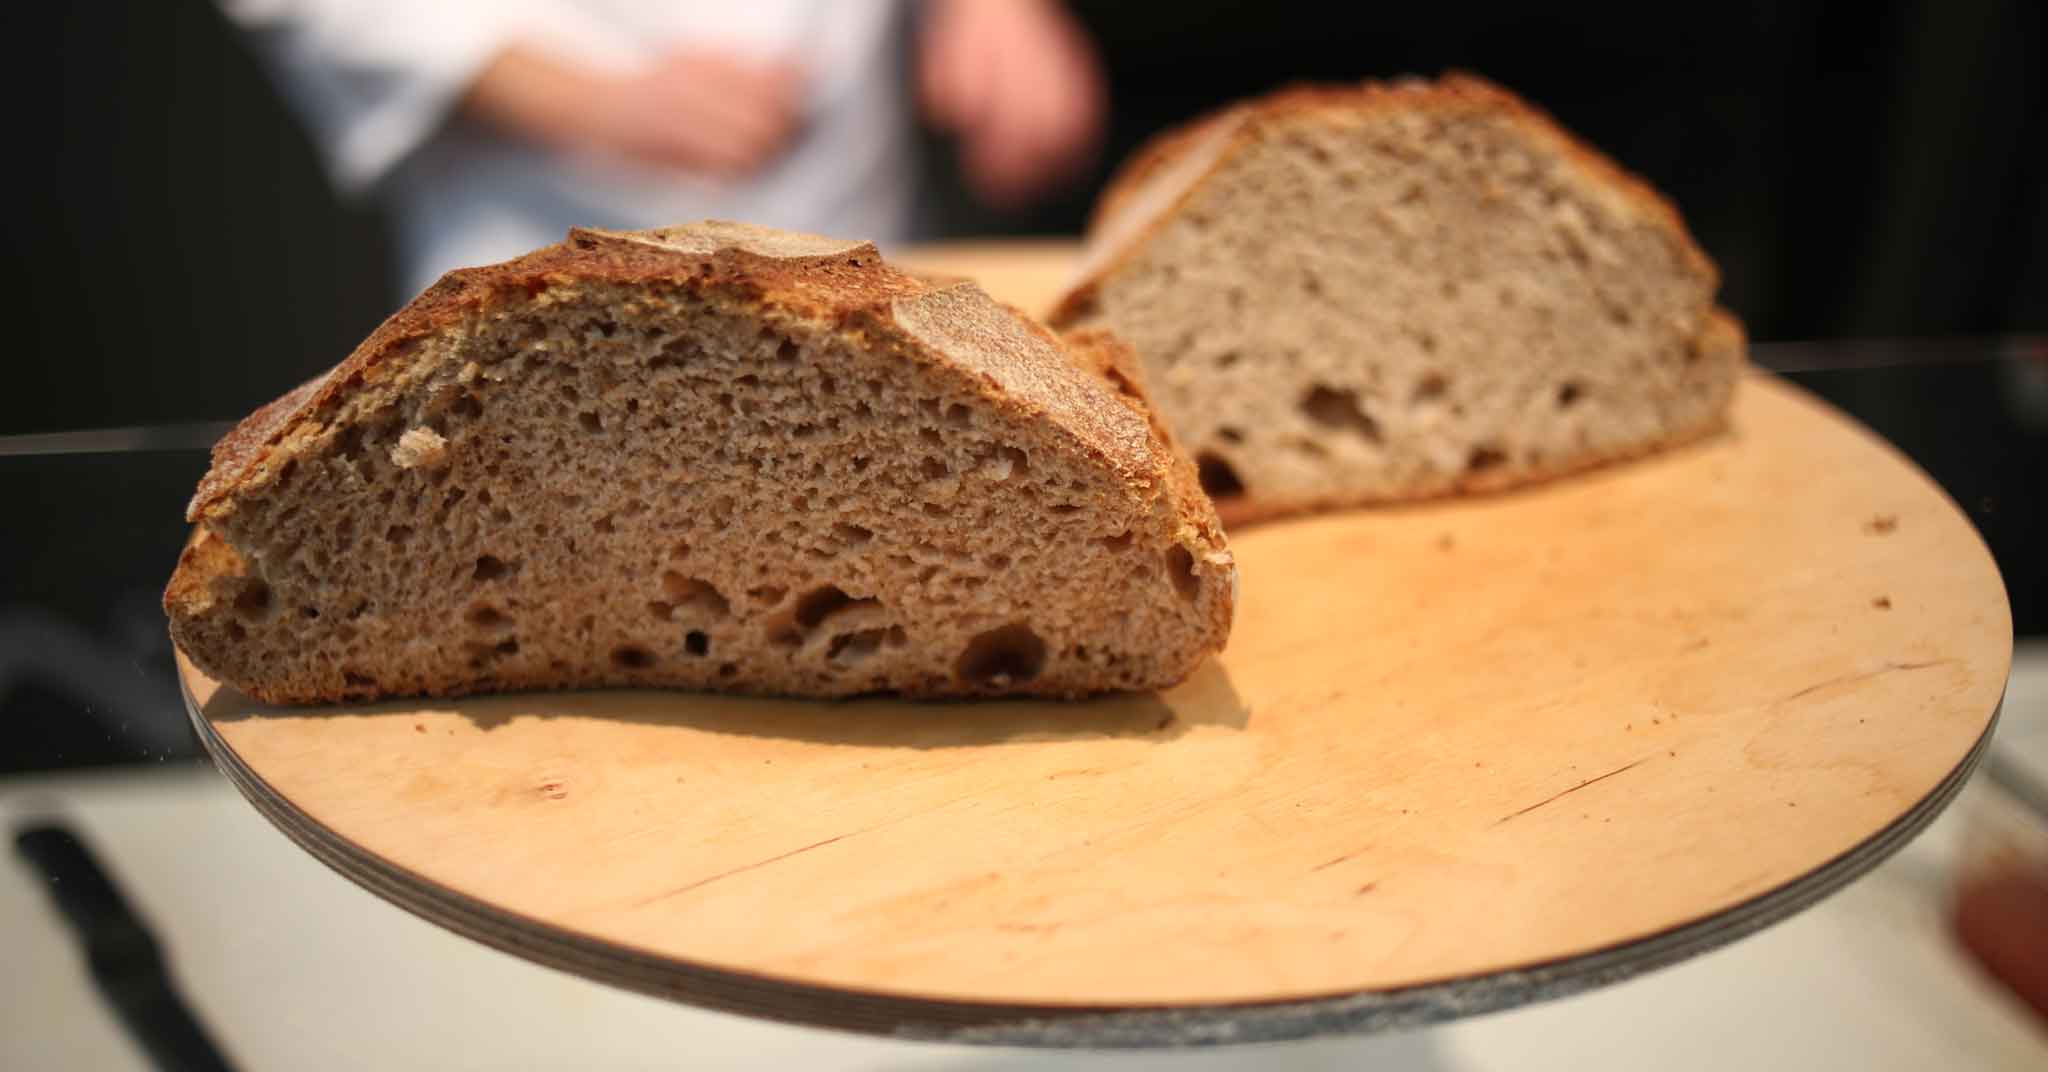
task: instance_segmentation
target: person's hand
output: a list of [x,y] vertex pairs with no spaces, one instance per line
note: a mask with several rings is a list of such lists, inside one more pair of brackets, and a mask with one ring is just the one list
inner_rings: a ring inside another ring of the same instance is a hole
[[960,138],[960,159],[972,190],[998,207],[1016,207],[1087,165],[1103,130],[1106,91],[1099,58],[1081,27],[1052,0],[935,0],[920,43],[919,86],[924,111],[932,122]]
[[642,73],[615,77],[576,67],[524,46],[513,46],[497,56],[472,86],[465,103],[473,114],[541,143],[561,149],[611,152],[649,164],[720,177],[737,177],[761,170],[785,149],[802,125],[803,73],[791,62],[758,62],[718,50],[686,49],[673,52]]

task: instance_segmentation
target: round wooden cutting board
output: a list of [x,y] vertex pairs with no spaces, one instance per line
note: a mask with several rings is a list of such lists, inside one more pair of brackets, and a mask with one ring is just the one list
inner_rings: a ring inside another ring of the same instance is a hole
[[[413,912],[518,955],[627,987],[752,1014],[866,1030],[1009,1042],[1097,1045],[1245,1041],[1416,1023],[1567,993],[1670,962],[1746,933],[1818,899],[1892,852],[1936,813],[1967,776],[1997,710],[2012,654],[2009,607],[1995,566],[1971,525],[1931,481],[1871,434],[1795,389],[1759,374],[1741,384],[1730,432],[1693,447],[1527,491],[1277,523],[1233,533],[1243,593],[1229,650],[1173,691],[1076,703],[792,702],[664,692],[538,694],[317,709],[267,708],[180,665],[200,738],[256,806],[325,863]],[[997,294],[1038,309],[1060,282],[1069,248],[930,254],[919,263],[978,274]]]

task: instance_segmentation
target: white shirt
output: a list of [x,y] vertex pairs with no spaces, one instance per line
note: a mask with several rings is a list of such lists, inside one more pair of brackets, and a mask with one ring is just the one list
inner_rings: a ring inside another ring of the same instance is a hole
[[[742,0],[662,3],[651,0],[219,0],[228,15],[250,33],[313,133],[332,176],[344,193],[376,192],[393,212],[406,298],[452,267],[496,262],[562,239],[570,226],[636,228],[722,218],[886,243],[907,237],[914,204],[914,129],[904,76],[902,4],[877,0]],[[752,177],[720,182],[612,157],[574,156],[537,146],[461,116],[453,110],[470,83],[502,48],[516,39],[593,67],[627,73],[684,44],[727,48],[751,56],[795,58],[809,78],[802,132],[785,153]]]

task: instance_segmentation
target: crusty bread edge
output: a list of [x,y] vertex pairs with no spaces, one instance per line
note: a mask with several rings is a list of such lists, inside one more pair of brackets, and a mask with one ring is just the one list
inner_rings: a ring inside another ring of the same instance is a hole
[[1412,108],[1448,113],[1493,113],[1507,117],[1533,137],[1548,144],[1567,163],[1581,168],[1590,180],[1618,191],[1629,203],[1668,232],[1680,257],[1719,288],[1718,269],[1699,247],[1675,205],[1649,183],[1569,131],[1541,108],[1478,75],[1452,70],[1433,82],[1415,79],[1342,85],[1294,85],[1208,114],[1155,136],[1132,153],[1113,175],[1098,199],[1089,223],[1088,243],[1100,242],[1110,220],[1215,125],[1241,114],[1245,118],[1207,167],[1113,250],[1087,249],[1081,262],[1087,267],[1045,314],[1054,328],[1070,328],[1092,304],[1101,285],[1135,260],[1155,235],[1200,188],[1235,157],[1257,143],[1272,128],[1287,121],[1334,111],[1388,111]]

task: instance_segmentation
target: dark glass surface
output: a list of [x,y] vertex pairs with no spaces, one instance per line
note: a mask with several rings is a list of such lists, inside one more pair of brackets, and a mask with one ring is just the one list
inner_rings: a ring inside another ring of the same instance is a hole
[[[204,448],[219,426],[187,426],[0,438],[0,501],[8,504],[8,521],[0,534],[0,723],[8,727],[9,748],[0,749],[0,771],[190,759],[195,753],[177,692],[159,597],[187,531],[182,509],[208,462]],[[2048,340],[1905,343],[1770,344],[1757,347],[1755,358],[1852,413],[1902,449],[1946,488],[1982,533],[2004,574],[2019,635],[2048,634],[2048,513],[2042,506],[2043,473],[2048,471]]]

